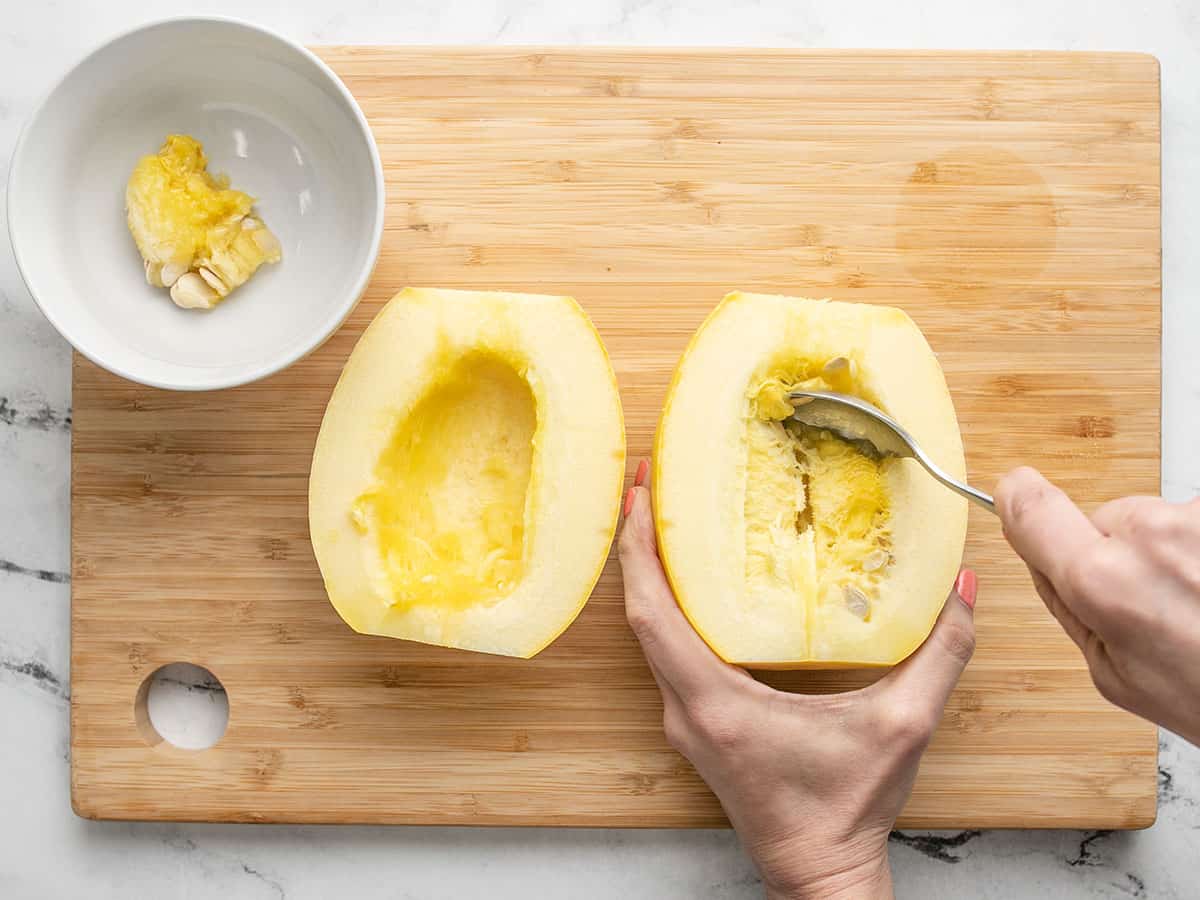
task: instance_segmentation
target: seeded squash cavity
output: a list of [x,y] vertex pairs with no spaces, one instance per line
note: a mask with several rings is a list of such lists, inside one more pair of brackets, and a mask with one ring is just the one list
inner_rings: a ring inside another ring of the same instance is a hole
[[905,313],[895,308],[733,292],[725,298],[692,339],[670,384],[656,439],[653,486],[660,552],[682,609],[710,646],[726,661],[761,668],[825,668],[892,665],[909,655],[929,633],[957,572],[966,536],[966,502],[933,481],[914,460],[874,459],[834,434],[795,423],[786,393],[797,388],[840,391],[865,398],[898,419],[948,472],[963,477],[966,467],[956,417],[940,366],[919,329]]

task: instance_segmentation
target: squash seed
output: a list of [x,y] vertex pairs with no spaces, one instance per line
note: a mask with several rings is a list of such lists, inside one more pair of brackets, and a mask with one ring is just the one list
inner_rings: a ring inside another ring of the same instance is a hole
[[845,603],[848,610],[854,615],[865,621],[870,613],[870,602],[866,594],[857,588],[851,585],[846,585],[844,592],[845,594]]
[[877,571],[883,568],[889,560],[889,555],[884,550],[876,549],[866,555],[862,561],[861,567],[863,571],[868,573]]
[[855,361],[844,356],[837,356],[826,362],[822,371],[823,375],[827,378],[844,374],[848,374],[852,379],[857,375],[857,366]]

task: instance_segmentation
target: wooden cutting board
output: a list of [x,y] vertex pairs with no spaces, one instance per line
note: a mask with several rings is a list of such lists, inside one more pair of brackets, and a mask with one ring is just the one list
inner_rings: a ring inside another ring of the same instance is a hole
[[[321,48],[362,104],[380,142],[389,196],[384,244],[375,278],[354,316],[321,350],[281,375],[243,389],[190,395],[140,388],[75,359],[72,506],[72,797],[78,813],[95,818],[620,826],[713,826],[725,823],[720,807],[686,762],[663,743],[659,697],[623,617],[618,567],[611,559],[584,614],[535,661],[495,658],[352,634],[328,605],[307,537],[306,486],[311,451],[325,404],[345,358],[381,304],[405,284],[570,293],[590,312],[612,355],[626,412],[630,470],[648,451],[668,376],[691,333],[726,290],[738,288],[902,305],[922,327],[942,360],[960,415],[973,483],[986,487],[1016,463],[1036,464],[1089,508],[1112,496],[1159,491],[1160,304],[1159,69],[1153,57],[1119,54]],[[973,510],[966,559],[981,574],[977,651],[930,747],[901,824],[912,827],[1066,826],[1100,828],[1143,827],[1155,819],[1156,730],[1101,700],[1079,655],[1046,613],[992,518]],[[228,688],[231,716],[224,739],[204,752],[149,745],[136,725],[138,688],[158,666],[179,660],[207,666]],[[776,673],[767,680],[782,687],[826,690],[865,683],[865,674]]]

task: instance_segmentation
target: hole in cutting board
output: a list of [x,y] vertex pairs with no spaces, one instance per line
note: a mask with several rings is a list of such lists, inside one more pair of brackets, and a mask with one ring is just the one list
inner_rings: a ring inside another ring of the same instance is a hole
[[222,683],[208,669],[190,663],[180,662],[161,666],[142,682],[135,700],[135,718],[143,738],[152,746],[164,742],[184,750],[203,750],[214,746],[225,733],[229,715],[228,696]]

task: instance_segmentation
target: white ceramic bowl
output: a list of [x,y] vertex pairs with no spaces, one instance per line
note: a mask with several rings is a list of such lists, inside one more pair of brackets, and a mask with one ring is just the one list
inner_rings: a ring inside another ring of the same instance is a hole
[[[46,317],[79,352],[110,371],[150,386],[191,390],[222,388],[252,381],[278,371],[317,347],[339,327],[365,289],[378,255],[384,219],[385,189],[379,155],[365,117],[343,83],[308,50],[259,27],[229,20],[189,18],[160,22],[126,33],[94,51],[65,76],[36,111],[17,143],[8,182],[8,220],[14,254],[25,282]],[[254,277],[211,312],[176,308],[165,290],[148,285],[124,216],[124,186],[139,157],[156,151],[168,133],[188,133],[203,142],[212,172],[229,174],[233,185],[257,198],[257,211],[283,244],[283,261],[262,267]]]

